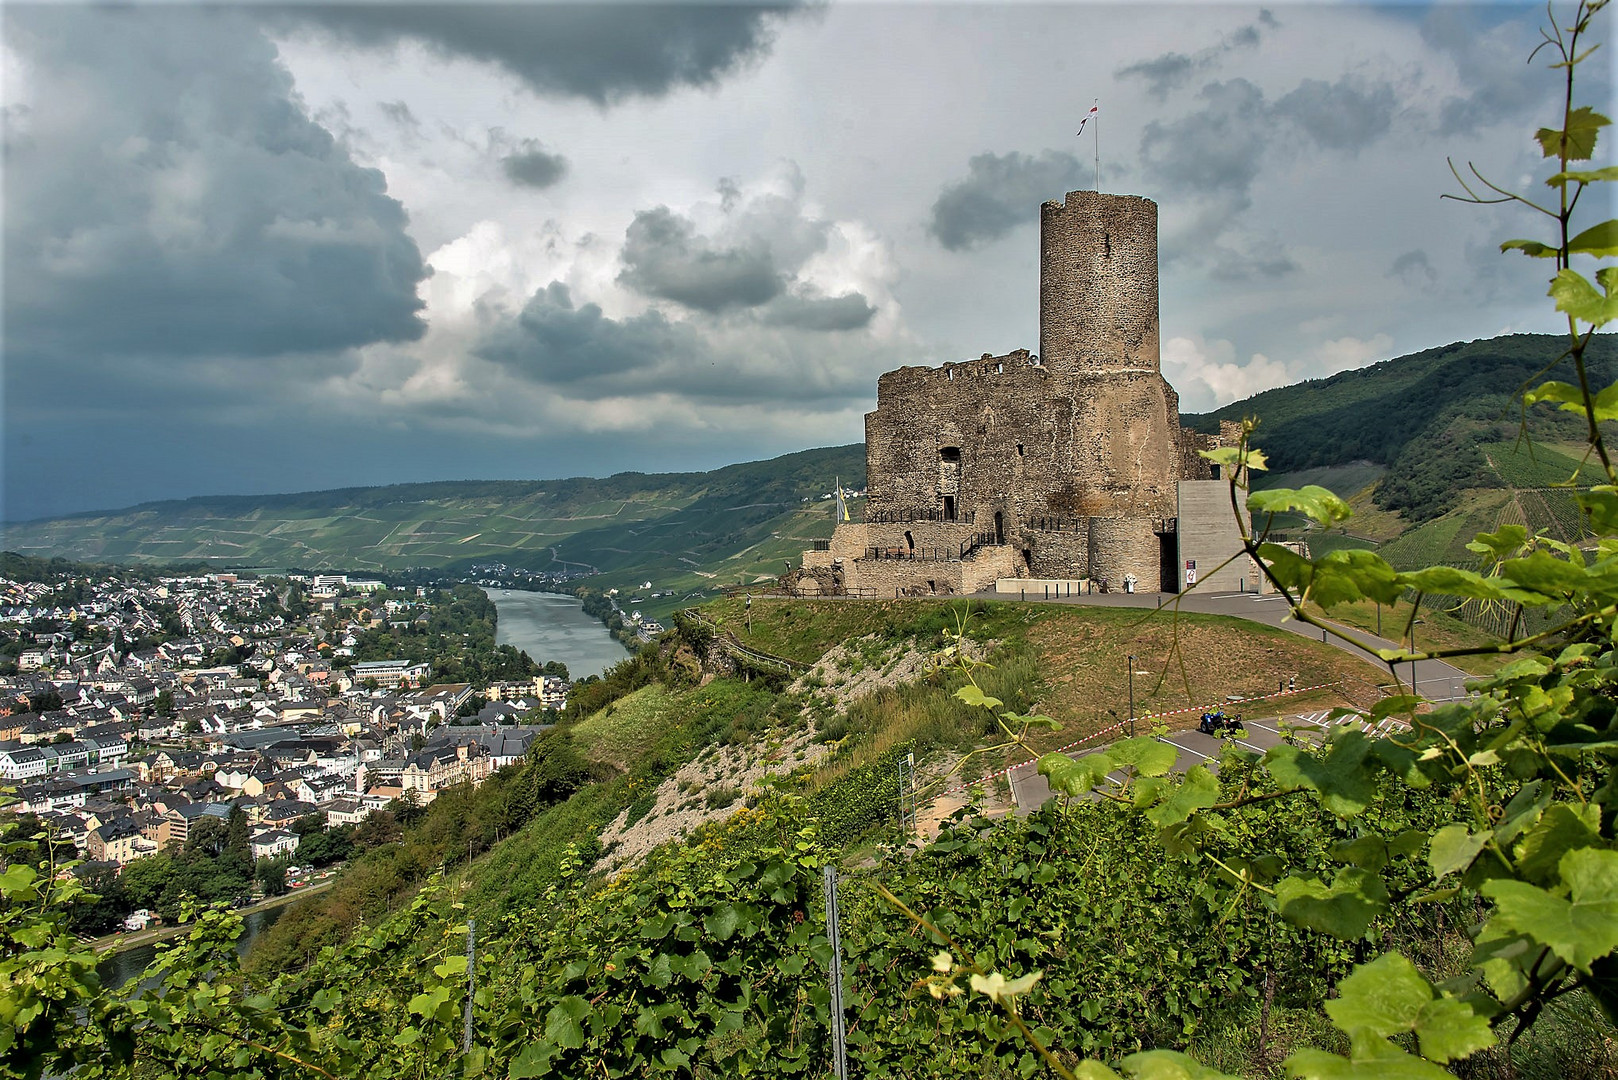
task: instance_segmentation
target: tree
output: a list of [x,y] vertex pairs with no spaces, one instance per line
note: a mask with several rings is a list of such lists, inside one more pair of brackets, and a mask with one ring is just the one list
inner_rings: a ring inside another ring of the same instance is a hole
[[265,897],[275,897],[288,893],[287,874],[290,863],[289,857],[282,855],[258,860],[254,869],[254,876],[262,888]]

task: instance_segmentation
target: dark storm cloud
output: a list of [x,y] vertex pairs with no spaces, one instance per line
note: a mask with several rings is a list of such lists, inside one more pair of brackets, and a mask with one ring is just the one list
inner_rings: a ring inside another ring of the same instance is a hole
[[1401,254],[1392,262],[1387,277],[1398,279],[1408,286],[1415,287],[1430,286],[1437,282],[1437,274],[1426,252],[1418,248]]
[[264,11],[265,18],[316,25],[349,42],[366,46],[391,46],[402,40],[418,41],[444,53],[500,65],[540,93],[565,94],[607,104],[634,95],[660,96],[679,86],[709,87],[769,50],[775,23],[796,5],[576,3],[360,3],[289,5]]
[[507,178],[516,184],[527,187],[542,189],[552,186],[561,180],[567,171],[567,162],[564,156],[545,151],[536,140],[524,140],[517,151],[502,158],[501,163],[502,169]]
[[984,153],[969,159],[967,178],[945,188],[933,205],[927,231],[947,249],[959,251],[982,246],[1008,234],[1019,225],[1036,223],[1037,217],[1030,208],[1079,188],[1087,176],[1086,166],[1071,154],[1046,150],[1037,156],[1014,152],[1003,155]]
[[693,222],[664,207],[638,212],[627,231],[621,257],[625,266],[617,280],[645,295],[667,299],[695,309],[712,313],[739,307],[754,307],[767,303],[783,291],[785,280],[767,240],[757,236],[747,237],[732,245],[720,244],[697,234]]
[[[1261,32],[1257,25],[1249,24],[1239,28],[1217,44],[1192,53],[1170,52],[1120,68],[1114,74],[1121,79],[1137,78],[1144,81],[1149,95],[1161,102],[1170,93],[1187,85],[1199,73],[1217,67],[1227,55],[1236,50],[1256,47],[1261,42]],[[1260,12],[1259,21],[1272,28],[1277,24],[1268,10]]]
[[1149,95],[1161,100],[1170,92],[1186,85],[1202,65],[1187,54],[1176,52],[1169,52],[1158,57],[1140,62],[1118,69],[1114,74],[1120,78],[1139,78],[1145,81]]
[[414,129],[419,127],[419,121],[407,104],[403,100],[391,102],[379,102],[378,107],[387,118],[403,127]]
[[823,298],[792,295],[779,297],[764,309],[763,316],[766,324],[820,332],[830,332],[862,329],[869,324],[876,312],[864,295],[856,291],[835,297]]
[[241,12],[189,7],[104,8],[12,5],[5,12],[6,38],[29,63],[30,114],[7,138],[4,203],[5,315],[9,376],[30,363],[116,364],[118,356],[275,356],[418,338],[423,332],[415,286],[428,274],[399,203],[387,195],[382,173],[357,166],[328,133],[304,114],[271,44]]
[[1386,133],[1391,125],[1396,99],[1393,87],[1385,82],[1371,86],[1346,78],[1334,84],[1309,78],[1278,100],[1274,107],[1274,115],[1294,122],[1322,146],[1332,149],[1357,151]]
[[560,385],[588,382],[605,383],[635,371],[668,362],[687,363],[700,352],[700,342],[685,325],[673,323],[656,311],[622,320],[610,319],[595,302],[575,307],[568,286],[555,282],[536,292],[516,319],[501,325],[475,350],[481,357],[509,369],[529,381]]
[[1141,159],[1149,174],[1172,191],[1195,194],[1228,193],[1239,195],[1243,207],[1252,182],[1260,168],[1260,158],[1269,135],[1264,94],[1249,81],[1239,78],[1206,85],[1198,94],[1204,105],[1200,110],[1170,122],[1154,121],[1147,125],[1141,136]]
[[[1430,45],[1451,57],[1465,92],[1439,103],[1436,131],[1440,135],[1467,134],[1534,113],[1554,87],[1541,66],[1523,62],[1539,40],[1533,21],[1505,22],[1491,28],[1484,25],[1478,13],[1456,5],[1434,5],[1421,26],[1422,38]],[[1583,65],[1581,73],[1597,74],[1604,65]]]

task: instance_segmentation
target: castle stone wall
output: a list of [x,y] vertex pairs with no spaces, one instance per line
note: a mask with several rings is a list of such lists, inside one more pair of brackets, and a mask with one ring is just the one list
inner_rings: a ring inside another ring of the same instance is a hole
[[1159,372],[1159,319],[1156,203],[1144,198],[1079,191],[1068,193],[1064,202],[1046,202],[1041,208],[1040,355],[1045,363],[1059,372],[1134,369]]
[[1140,197],[1074,192],[1041,208],[1040,356],[1025,350],[934,367],[905,367],[883,374],[878,380],[877,409],[866,416],[867,498],[862,548],[919,553],[958,552],[974,542],[984,546],[956,571],[901,569],[891,560],[852,558],[853,540],[833,539],[850,590],[869,585],[879,593],[925,584],[971,589],[981,573],[970,566],[995,561],[1002,577],[1093,578],[1101,588],[1120,589],[1130,573],[1142,592],[1159,589],[1163,547],[1156,532],[1176,513],[1178,480],[1210,476],[1207,462],[1196,455],[1210,440],[1180,427],[1177,395],[1159,372],[1156,204]]

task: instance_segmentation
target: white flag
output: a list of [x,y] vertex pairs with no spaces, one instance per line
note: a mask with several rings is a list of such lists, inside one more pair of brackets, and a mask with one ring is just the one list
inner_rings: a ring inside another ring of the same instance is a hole
[[1089,120],[1096,117],[1098,113],[1098,100],[1081,120],[1080,128],[1076,134],[1081,136],[1083,131]]

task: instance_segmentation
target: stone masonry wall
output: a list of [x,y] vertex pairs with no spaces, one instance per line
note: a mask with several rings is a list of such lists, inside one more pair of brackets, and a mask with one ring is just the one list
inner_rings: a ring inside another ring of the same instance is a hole
[[1040,353],[1045,363],[1060,372],[1135,369],[1159,372],[1159,322],[1156,203],[1141,197],[1074,191],[1062,202],[1046,202],[1041,208]]

